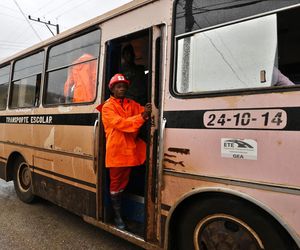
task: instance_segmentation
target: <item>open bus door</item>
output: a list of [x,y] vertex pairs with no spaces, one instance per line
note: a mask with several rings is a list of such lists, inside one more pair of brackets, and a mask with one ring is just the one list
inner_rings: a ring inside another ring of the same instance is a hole
[[[129,183],[124,193],[124,197],[122,203],[122,213],[127,225],[125,230],[144,239],[146,241],[157,242],[157,196],[158,192],[157,185],[157,156],[159,116],[160,94],[160,76],[161,34],[161,27],[153,27],[148,29],[107,41],[106,46],[106,55],[105,84],[104,99],[107,100],[110,94],[107,84],[112,76],[117,73],[122,72],[122,50],[126,45],[131,44],[134,48],[136,56],[136,64],[144,66],[145,82],[147,86],[147,92],[145,97],[147,101],[152,103],[153,110],[152,117],[143,129],[146,129],[147,155],[147,159],[144,166],[133,168]],[[102,124],[100,124],[101,129],[100,133],[102,138],[100,142],[99,150],[98,191],[98,220],[113,226],[112,213],[109,190],[109,173],[107,168],[105,168],[105,137]]]

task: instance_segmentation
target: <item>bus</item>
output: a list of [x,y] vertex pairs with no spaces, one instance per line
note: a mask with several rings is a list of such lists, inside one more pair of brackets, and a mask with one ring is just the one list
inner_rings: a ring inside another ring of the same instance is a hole
[[[17,195],[23,202],[32,203],[35,197],[42,197],[82,217],[85,221],[147,249],[210,250],[220,249],[263,250],[292,250],[300,247],[300,63],[300,0],[174,0],[135,0],[1,61],[0,70],[0,178],[13,182]],[[147,88],[142,97],[153,104],[153,112],[144,129],[147,143],[147,159],[144,165],[133,170],[123,201],[122,213],[127,223],[126,229],[120,230],[113,225],[108,173],[105,167],[105,138],[101,115],[97,109],[110,95],[108,84],[110,77],[123,71],[122,49],[129,45],[134,49],[135,65],[143,67],[143,86]]]

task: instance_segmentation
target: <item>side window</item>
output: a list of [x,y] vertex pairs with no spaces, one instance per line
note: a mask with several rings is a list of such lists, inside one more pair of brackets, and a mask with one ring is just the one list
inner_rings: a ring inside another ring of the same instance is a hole
[[276,15],[265,17],[231,25],[195,34],[194,36],[179,39],[177,43],[177,66],[176,85],[178,93],[185,93],[247,88],[271,86],[273,67],[276,62],[277,46]]
[[41,76],[43,68],[44,56],[44,52],[40,52],[38,53],[18,61],[14,64],[12,84],[11,88],[12,88],[11,95],[10,108],[23,108],[37,106],[39,102],[39,97],[41,81]]
[[7,67],[0,68],[0,110],[6,109],[7,98],[8,94],[9,76],[10,66],[5,66]]
[[45,94],[45,105],[54,105],[68,103],[82,103],[91,102],[95,99],[96,95],[97,66],[100,42],[100,31],[97,30],[58,45],[51,48],[49,54],[47,70],[47,84]]
[[262,17],[192,34],[188,36],[178,36],[176,43],[176,60],[175,91],[180,94],[199,93],[224,90],[230,90],[277,86],[292,86],[300,82],[300,50],[299,46],[300,40],[300,8],[297,8]]

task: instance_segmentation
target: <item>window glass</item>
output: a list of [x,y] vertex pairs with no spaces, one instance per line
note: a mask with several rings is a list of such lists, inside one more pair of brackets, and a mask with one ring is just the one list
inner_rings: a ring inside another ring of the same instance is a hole
[[41,52],[23,59],[16,62],[14,68],[13,77],[13,81],[16,80],[32,75],[41,73],[43,69],[44,52]]
[[0,109],[5,109],[6,107],[8,93],[8,89],[9,77],[10,66],[5,66],[7,67],[0,68]]
[[294,84],[300,84],[300,31],[300,8],[296,8],[291,10],[278,13],[277,17],[278,25],[278,60],[279,68],[282,74],[278,75],[281,77],[280,81],[283,81],[287,76]]
[[51,48],[49,55],[49,64],[47,72],[47,84],[45,98],[45,104],[49,105],[71,103],[80,103],[91,102],[95,99],[96,91],[97,66],[100,42],[100,31],[98,30],[90,33]]
[[48,104],[57,104],[64,103],[66,102],[64,94],[64,89],[63,87],[68,75],[68,71],[64,68],[65,69],[58,70],[48,73],[47,78],[48,78],[47,82],[47,92],[45,98],[45,103]]
[[93,32],[92,32],[55,46],[50,50],[49,55],[48,69],[53,69],[63,67],[74,63],[75,59],[76,60],[85,53],[90,55],[94,58],[97,58],[99,53],[100,31],[98,30]]
[[262,1],[258,0],[245,0],[241,1],[223,0],[177,0],[175,12],[175,31],[176,35],[205,28],[224,23],[259,14],[300,3],[300,0],[286,0],[282,1],[266,0]]
[[300,8],[295,8],[274,14],[225,26],[183,37],[177,39],[176,82],[175,90],[179,93],[183,94],[225,90],[242,89],[275,86],[293,86],[300,83]]
[[15,63],[13,72],[12,91],[12,98],[10,102],[10,108],[23,108],[37,106],[39,102],[39,97],[41,81],[41,76],[43,69],[44,52],[40,52],[26,58],[20,60]]
[[14,82],[12,88],[12,94],[11,107],[14,108],[22,108],[35,106],[37,105],[36,101],[38,100],[40,81],[41,81],[41,74],[37,74],[39,75],[36,75],[21,79]]
[[178,48],[177,73],[177,91],[183,93],[245,88],[264,86],[271,86],[273,68],[276,63],[277,43],[276,20],[276,15],[269,16],[216,29],[205,32],[198,33],[193,36],[180,39],[177,44]]

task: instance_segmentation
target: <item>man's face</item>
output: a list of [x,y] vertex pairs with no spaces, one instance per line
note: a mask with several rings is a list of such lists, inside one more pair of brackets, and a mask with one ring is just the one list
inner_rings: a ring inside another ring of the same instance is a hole
[[116,83],[113,87],[111,91],[112,91],[114,97],[117,98],[121,98],[121,99],[125,97],[126,92],[128,88],[128,84],[123,82],[118,82],[120,83]]

